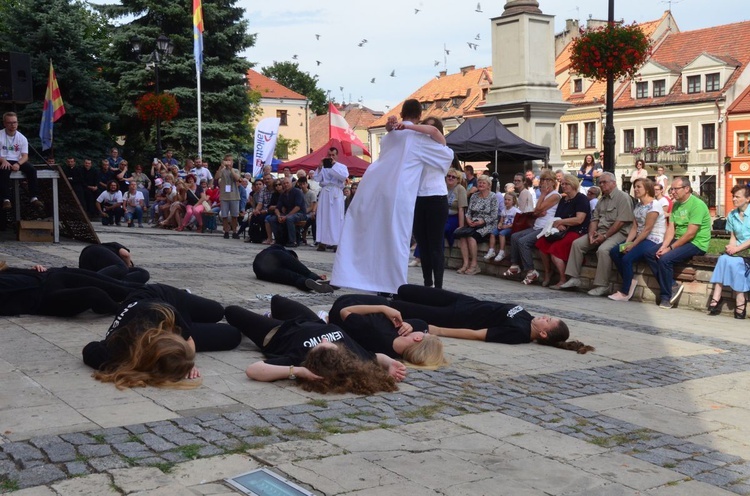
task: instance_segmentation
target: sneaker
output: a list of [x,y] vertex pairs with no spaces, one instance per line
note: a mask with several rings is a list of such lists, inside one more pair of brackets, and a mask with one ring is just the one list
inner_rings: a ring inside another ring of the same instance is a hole
[[666,309],[670,309],[672,308],[672,304],[667,301],[662,301],[659,306],[659,308]]
[[129,220],[127,223],[127,227],[130,228],[134,227],[134,224],[132,220]]
[[593,296],[603,296],[608,294],[610,289],[606,286],[598,286],[600,287],[595,287],[587,292],[588,295]]
[[225,231],[223,235],[224,239],[229,239],[230,237],[230,233]]
[[145,227],[143,225],[143,224],[144,223],[138,223],[138,227],[141,228]]
[[321,282],[310,279],[306,279],[305,282],[306,287],[311,290],[318,293],[332,293],[333,289],[330,285],[326,284],[321,284]]
[[506,256],[504,250],[500,250],[499,252],[498,250],[496,257],[494,258],[494,262],[501,262],[505,257]]
[[684,289],[684,285],[680,283],[675,283],[672,287],[672,295],[670,299],[669,300],[670,305],[673,305],[679,298]]
[[5,199],[4,201],[3,199],[2,209],[4,210],[8,210],[12,209],[12,204],[10,200],[9,199]]
[[298,244],[296,243],[289,243],[284,246],[287,248],[297,248],[298,246]]
[[562,289],[567,289],[576,288],[581,286],[581,283],[580,279],[575,277],[571,277],[571,278],[559,287]]
[[408,264],[409,267],[420,267],[421,265],[421,261],[418,259],[412,259]]
[[483,258],[488,261],[496,256],[496,253],[494,249],[492,248],[490,248]]
[[238,232],[234,232],[232,235],[232,239],[240,239],[240,234]]
[[324,310],[321,310],[317,312],[317,315],[320,319],[321,320],[327,323],[329,322],[329,314],[328,312]]

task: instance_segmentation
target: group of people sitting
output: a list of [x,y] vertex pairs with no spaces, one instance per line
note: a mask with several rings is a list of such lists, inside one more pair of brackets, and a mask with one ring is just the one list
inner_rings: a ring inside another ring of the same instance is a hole
[[247,377],[264,382],[285,379],[296,380],[304,389],[321,392],[349,392],[363,394],[394,390],[407,373],[405,362],[418,366],[435,368],[448,364],[439,336],[510,344],[537,343],[585,353],[594,349],[576,341],[568,341],[569,331],[564,321],[547,316],[533,317],[519,305],[485,301],[439,289],[405,285],[393,300],[372,295],[350,294],[338,298],[323,318],[298,302],[276,295],[272,298],[270,314],[264,315],[236,306],[223,307],[220,303],[168,285],[149,282],[149,271],[134,265],[129,249],[117,243],[109,243],[85,248],[79,257],[79,268],[47,268],[37,265],[30,269],[14,269],[0,263],[0,315],[30,314],[71,317],[88,310],[115,316],[102,340],[90,342],[82,349],[83,362],[94,369],[94,378],[124,388],[144,386],[191,388],[200,385],[200,372],[195,365],[195,352],[231,350],[239,345],[245,335],[266,355],[266,359],[247,366]]

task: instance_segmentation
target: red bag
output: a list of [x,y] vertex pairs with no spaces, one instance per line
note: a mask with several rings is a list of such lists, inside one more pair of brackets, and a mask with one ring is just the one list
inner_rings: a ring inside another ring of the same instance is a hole
[[512,233],[520,232],[533,226],[534,220],[532,213],[519,213],[515,215],[513,223],[511,227]]

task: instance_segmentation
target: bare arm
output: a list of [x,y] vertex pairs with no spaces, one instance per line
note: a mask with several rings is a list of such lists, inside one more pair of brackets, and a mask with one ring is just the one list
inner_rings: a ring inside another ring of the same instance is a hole
[[354,305],[343,308],[340,313],[342,320],[346,320],[350,314],[367,315],[377,313],[383,313],[388,319],[392,321],[395,327],[399,327],[403,323],[401,315],[399,311],[385,305]]
[[376,357],[378,364],[392,376],[397,382],[401,382],[406,376],[406,367],[404,364],[385,355],[380,353],[376,353]]
[[459,339],[486,341],[487,328],[477,330],[462,328],[451,328],[428,325],[429,333],[436,336],[449,337]]
[[298,377],[309,380],[320,380],[322,378],[314,374],[305,367],[292,367],[280,365],[274,365],[259,361],[248,366],[246,370],[246,374],[250,379],[263,382],[272,382],[277,380],[288,379],[291,372]]

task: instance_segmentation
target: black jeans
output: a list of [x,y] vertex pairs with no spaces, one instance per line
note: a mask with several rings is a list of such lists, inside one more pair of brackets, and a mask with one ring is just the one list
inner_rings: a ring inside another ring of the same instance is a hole
[[[37,173],[35,168],[28,162],[26,162],[20,166],[20,170],[26,178],[28,186],[29,197],[33,198],[38,196],[38,190]],[[11,181],[10,179],[11,169],[0,169],[0,195],[4,201],[6,199],[11,200]],[[17,164],[17,161],[8,161],[12,164]]]
[[97,273],[80,269],[68,268],[50,269],[42,284],[39,308],[39,314],[66,317],[76,315],[90,309],[96,313],[105,314],[115,314],[119,308],[119,303],[123,301],[133,289],[140,288],[140,284],[122,282]]
[[124,261],[115,253],[109,249],[100,245],[89,245],[83,249],[79,257],[79,268],[89,270],[119,280],[137,283],[144,283],[148,282],[150,275],[147,270],[139,267],[127,267]]
[[266,335],[273,329],[281,325],[286,321],[301,318],[314,321],[320,321],[319,317],[311,310],[302,304],[275,294],[271,301],[271,317],[264,316],[237,306],[228,306],[225,311],[227,322],[238,329],[243,334],[253,341],[259,349],[263,350],[263,346]]
[[419,247],[422,272],[425,286],[433,286],[433,281],[436,288],[442,288],[444,271],[444,231],[448,216],[447,196],[437,196],[417,197],[415,208],[413,233]]
[[292,286],[304,291],[309,291],[305,284],[306,279],[319,280],[320,276],[312,272],[293,255],[291,251],[287,250],[282,245],[272,245],[256,255],[253,264],[253,270],[259,280],[262,280]]

